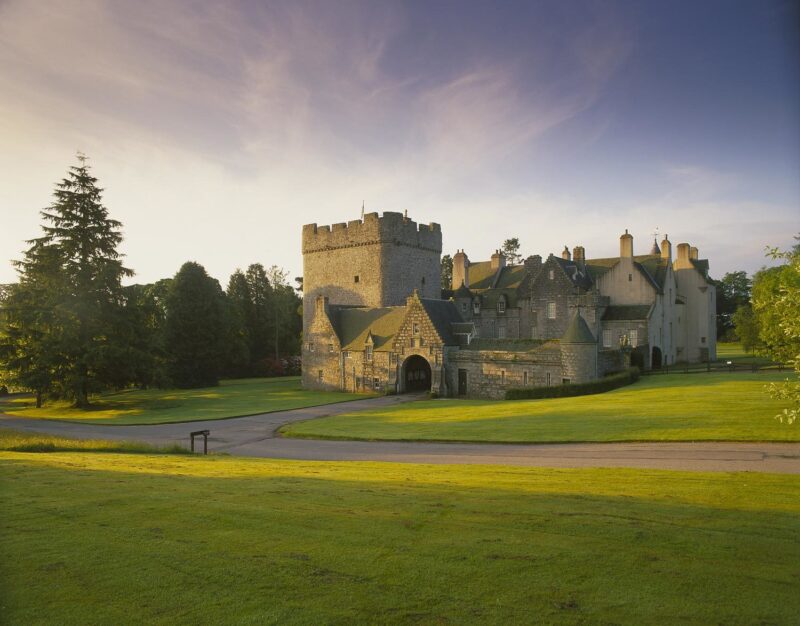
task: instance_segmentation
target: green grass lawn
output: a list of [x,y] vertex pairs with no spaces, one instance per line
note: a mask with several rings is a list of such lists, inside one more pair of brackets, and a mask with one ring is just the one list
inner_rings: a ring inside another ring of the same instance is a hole
[[766,366],[774,364],[772,360],[766,357],[756,355],[751,352],[746,352],[742,347],[740,343],[717,343],[717,361],[723,363],[730,361],[736,364],[755,364],[761,366]]
[[19,417],[50,419],[122,425],[163,423],[218,419],[320,405],[364,398],[364,394],[302,390],[299,377],[226,380],[216,387],[200,389],[136,390],[107,394],[92,398],[94,407],[88,410],[74,409],[65,402],[58,402],[36,409],[30,397],[13,397],[4,401],[0,398],[0,412]]
[[361,439],[522,442],[566,442],[726,440],[735,441],[800,441],[800,429],[779,422],[773,418],[782,407],[781,402],[771,399],[764,390],[765,383],[784,379],[787,373],[696,373],[647,376],[633,385],[602,394],[569,398],[511,401],[485,401],[448,399],[430,400],[295,423],[284,427],[281,433],[295,437]]
[[507,468],[498,467],[280,461],[215,457],[96,453],[77,450],[47,454],[0,451],[0,621],[11,624],[382,623],[793,623],[800,612],[800,483],[796,476],[756,474],[707,474],[636,470]]

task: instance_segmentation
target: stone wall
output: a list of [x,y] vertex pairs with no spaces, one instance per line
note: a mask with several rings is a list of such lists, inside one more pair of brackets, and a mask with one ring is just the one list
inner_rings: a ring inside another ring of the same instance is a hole
[[467,375],[467,398],[503,399],[507,390],[512,387],[553,385],[561,384],[562,374],[561,355],[557,344],[543,346],[534,352],[480,351],[465,349],[449,351],[446,369],[447,385],[451,396],[458,394],[458,369],[466,370]]
[[560,345],[562,365],[562,382],[570,381],[568,383],[577,384],[586,382],[597,379],[597,344],[575,344],[562,342]]

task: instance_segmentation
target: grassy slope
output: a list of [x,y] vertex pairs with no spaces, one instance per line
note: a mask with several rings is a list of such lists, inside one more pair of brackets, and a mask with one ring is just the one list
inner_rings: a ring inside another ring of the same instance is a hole
[[148,424],[218,419],[251,414],[284,410],[364,398],[363,394],[353,394],[334,392],[305,391],[301,388],[299,378],[282,378],[224,380],[218,387],[187,390],[136,390],[103,395],[93,399],[95,406],[90,411],[71,408],[67,403],[54,403],[38,409],[32,406],[32,400],[26,397],[8,400],[4,403],[0,399],[0,412],[20,417],[58,419],[105,424]]
[[773,419],[782,405],[768,396],[764,390],[765,383],[785,378],[786,373],[699,373],[661,375],[644,378],[634,385],[603,394],[571,398],[495,402],[491,401],[434,400],[319,419],[287,425],[282,431],[289,436],[357,439],[495,441],[500,442],[613,441],[745,440],[800,441],[800,429],[789,427]]
[[796,477],[756,474],[708,474],[623,470],[574,470],[278,461],[216,457],[154,456],[74,452],[43,454],[0,452],[0,580],[0,612],[7,623],[280,623],[383,622],[400,623],[605,622],[642,623],[791,623],[800,611],[799,579],[800,483]]

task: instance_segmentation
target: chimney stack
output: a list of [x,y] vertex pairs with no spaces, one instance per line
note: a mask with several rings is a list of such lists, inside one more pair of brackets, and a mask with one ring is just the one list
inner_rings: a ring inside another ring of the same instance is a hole
[[585,252],[584,247],[580,246],[575,246],[573,249],[573,260],[577,263],[581,263],[581,264],[585,262]]
[[697,260],[699,252],[697,247],[693,246],[691,246],[689,250],[689,258],[693,260]]
[[562,259],[567,260],[571,260],[571,255],[569,250],[567,246],[565,245],[564,249],[562,252]]
[[629,234],[627,228],[624,234],[620,238],[620,258],[633,258],[633,237]]
[[504,254],[500,250],[496,250],[494,254],[491,257],[491,269],[496,270],[500,269],[505,267],[506,262],[506,258]]
[[668,235],[665,234],[664,238],[661,244],[661,255],[662,259],[671,260],[672,254],[671,243],[668,239]]
[[452,283],[451,287],[455,292],[463,283],[465,287],[469,287],[469,260],[463,249],[457,251],[453,258],[453,262]]

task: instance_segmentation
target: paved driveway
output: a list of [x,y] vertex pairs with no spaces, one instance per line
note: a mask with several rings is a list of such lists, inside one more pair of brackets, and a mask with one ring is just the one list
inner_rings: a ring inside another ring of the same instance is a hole
[[275,431],[284,424],[314,418],[387,406],[415,400],[416,396],[402,395],[367,399],[224,420],[136,426],[115,426],[72,423],[54,420],[36,420],[0,415],[0,426],[21,430],[88,439],[138,440],[160,445],[178,443],[188,446],[189,432],[207,429],[211,431],[208,450],[245,456],[310,460],[353,461],[377,461],[443,464],[485,464],[515,466],[565,467],[619,467],[706,471],[751,471],[800,474],[800,443],[597,443],[575,444],[485,444],[463,443],[335,441],[281,438],[276,436]]

